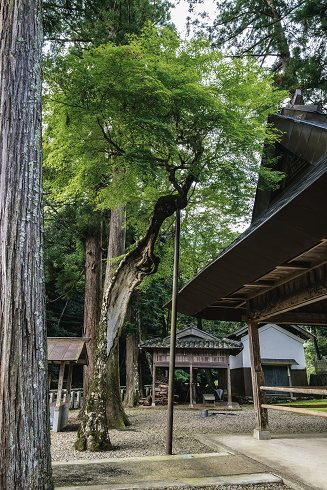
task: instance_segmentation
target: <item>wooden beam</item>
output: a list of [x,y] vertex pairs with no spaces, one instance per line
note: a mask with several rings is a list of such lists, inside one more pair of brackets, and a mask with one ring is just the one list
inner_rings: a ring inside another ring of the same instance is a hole
[[[273,289],[286,283],[293,279],[295,279],[300,276],[305,274],[312,270],[313,270],[327,263],[327,258],[326,253],[323,257],[316,260],[311,263],[311,267],[308,269],[297,269],[293,272],[288,275],[281,278],[277,280],[267,289],[263,292],[265,293],[272,289]],[[262,292],[257,292],[252,295],[249,295],[247,299],[251,299],[260,295]],[[320,241],[319,244],[311,248],[309,251],[313,250],[315,248],[319,245],[321,245]]]
[[70,360],[69,364],[69,368],[68,372],[66,389],[65,400],[66,403],[70,403],[70,396],[72,380],[73,366],[74,362]]
[[228,407],[231,408],[232,406],[232,398],[231,381],[230,363],[230,359],[227,366],[227,387],[228,403]]
[[248,322],[249,343],[251,366],[251,371],[253,395],[256,425],[255,429],[258,431],[268,431],[268,413],[266,408],[262,408],[262,404],[266,404],[266,395],[265,391],[259,389],[264,379],[264,373],[262,372],[258,326],[257,322]]
[[190,371],[190,384],[189,388],[190,394],[190,407],[193,408],[193,370],[192,365],[191,363],[189,367]]
[[152,406],[155,406],[155,391],[156,373],[156,365],[155,358],[157,354],[157,352],[158,351],[154,350],[153,355],[153,374],[152,391]]
[[303,262],[297,261],[293,261],[291,262],[282,264],[278,266],[276,266],[276,269],[310,269],[311,267],[311,262]]
[[61,361],[60,366],[59,376],[57,393],[57,397],[55,409],[57,411],[59,411],[61,402],[63,385],[64,380],[65,362],[66,361]]
[[267,391],[275,391],[286,392],[301,393],[311,395],[316,394],[323,395],[327,395],[327,387],[302,387],[298,386],[298,387],[294,386],[290,387],[281,387],[277,386],[273,387],[264,386],[260,386],[260,390]]
[[[277,314],[263,320],[268,323],[285,324],[293,324],[291,323],[302,325],[327,325],[327,314],[323,313],[316,313],[294,312],[283,312],[285,313]],[[247,316],[246,318],[242,321],[247,321]]]
[[237,301],[246,301],[246,297],[224,297],[220,298],[220,300]]
[[327,287],[322,283],[311,283],[304,288],[282,297],[270,303],[266,298],[264,305],[260,308],[260,307],[251,310],[251,304],[250,307],[250,314],[247,316],[253,321],[260,322],[278,314],[284,313],[293,309],[304,306],[327,298]]
[[270,281],[266,283],[260,282],[262,283],[252,282],[248,283],[243,285],[243,287],[252,287],[265,288],[273,286],[275,284],[271,281]]
[[[207,308],[220,308],[233,309],[238,307],[241,305],[222,305],[212,304]],[[243,302],[242,304],[244,304]]]
[[327,412],[324,412],[294,407],[280,406],[263,404],[262,407],[268,409],[278,410],[283,411],[308,415],[323,417],[327,418]]

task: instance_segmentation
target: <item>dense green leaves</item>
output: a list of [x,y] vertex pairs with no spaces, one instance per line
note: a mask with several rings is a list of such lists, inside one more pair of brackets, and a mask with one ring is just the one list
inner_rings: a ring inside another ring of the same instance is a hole
[[111,42],[118,44],[125,44],[128,40],[128,35],[139,34],[144,26],[149,22],[159,26],[165,25],[170,19],[169,9],[172,4],[166,0],[161,0],[154,2],[147,0],[121,0],[117,1],[105,0],[43,0],[43,25],[46,38],[56,45],[68,42],[79,49]]
[[[169,31],[163,31],[160,35],[149,29],[140,41],[135,38],[126,46],[105,45],[87,52],[80,58],[70,55],[50,59],[45,71],[46,86],[45,105],[45,175],[56,198],[62,200],[83,198],[103,208],[111,208],[122,204],[149,203],[150,211],[159,196],[175,192],[189,179],[219,195],[228,193],[232,203],[236,188],[248,185],[254,186],[258,169],[258,154],[261,150],[263,142],[273,138],[266,123],[268,114],[275,111],[281,96],[272,90],[269,79],[252,61],[240,60],[226,61],[218,51],[212,51],[206,40],[184,42]],[[112,169],[125,169],[112,183]],[[271,174],[272,180],[278,180],[280,175]]]

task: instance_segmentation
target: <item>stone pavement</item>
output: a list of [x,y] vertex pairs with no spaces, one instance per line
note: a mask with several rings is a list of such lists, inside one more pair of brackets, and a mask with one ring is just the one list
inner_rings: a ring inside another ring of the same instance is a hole
[[257,441],[250,435],[207,435],[198,436],[199,440],[216,451],[213,453],[190,455],[156,456],[100,460],[86,460],[67,462],[53,462],[53,469],[56,488],[63,490],[107,490],[160,488],[172,486],[189,486],[193,488],[208,485],[216,485],[270,483],[284,482],[296,490],[327,490],[327,434],[299,434],[273,435],[270,441]]
[[222,449],[216,453],[189,455],[158,456],[120,459],[75,461],[72,463],[53,462],[53,470],[56,488],[64,490],[107,490],[159,488],[173,486],[183,486],[188,485],[192,487],[211,485],[243,484],[254,483],[278,483],[282,480],[271,473],[262,471],[262,465],[241,456],[235,455],[229,451]]

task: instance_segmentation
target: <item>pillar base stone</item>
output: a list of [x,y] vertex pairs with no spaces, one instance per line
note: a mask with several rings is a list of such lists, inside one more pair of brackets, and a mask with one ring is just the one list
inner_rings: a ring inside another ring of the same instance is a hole
[[253,434],[254,439],[261,440],[269,440],[271,439],[271,435],[269,430],[266,430],[254,429]]

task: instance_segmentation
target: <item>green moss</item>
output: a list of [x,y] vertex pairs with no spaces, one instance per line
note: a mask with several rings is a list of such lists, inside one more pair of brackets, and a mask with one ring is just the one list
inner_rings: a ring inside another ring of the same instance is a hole
[[110,441],[108,432],[102,432],[96,431],[92,433],[91,434],[89,451],[93,452],[110,451],[114,449]]
[[77,439],[74,444],[74,448],[79,451],[85,451],[86,449],[86,439],[83,433],[82,426],[80,426],[78,430],[77,437]]

